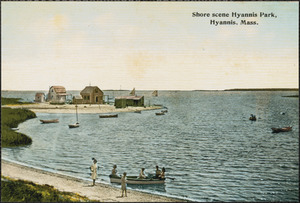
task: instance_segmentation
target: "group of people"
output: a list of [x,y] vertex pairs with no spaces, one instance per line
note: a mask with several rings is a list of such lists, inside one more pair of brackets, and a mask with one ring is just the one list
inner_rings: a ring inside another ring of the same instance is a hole
[[[92,157],[93,163],[90,168],[90,169],[92,173],[91,172],[91,177],[93,181],[92,187],[93,186],[95,186],[95,182],[97,177],[97,161],[94,157],[93,159]],[[121,196],[122,198],[125,191],[125,197],[127,197],[126,182],[126,172],[124,172],[122,177],[121,178],[121,184],[122,196]],[[112,171],[112,175],[116,175],[117,173],[117,168],[116,170],[117,166],[115,165],[114,164]]]
[[[93,180],[93,186],[95,185],[95,181],[97,177],[97,161],[94,157],[93,159],[92,157],[93,163],[90,168],[91,172],[92,172],[91,176]],[[126,172],[124,172],[121,178],[121,184],[122,196],[121,196],[122,198],[125,191],[125,197],[127,197],[126,182],[127,181],[126,174],[127,176]],[[165,179],[165,168],[163,167],[161,171],[158,166],[156,166],[155,177],[153,178],[161,179]],[[141,168],[141,169],[140,173],[138,177],[139,179],[143,179],[147,178],[144,171],[145,171],[145,168]],[[117,176],[117,165],[114,165],[111,174],[113,176]]]
[[[158,166],[156,166],[155,177],[155,178],[164,179],[165,177],[165,168],[163,167],[161,171]],[[144,172],[145,170],[145,168],[142,168],[141,170],[138,178],[141,179],[143,179],[147,177]]]

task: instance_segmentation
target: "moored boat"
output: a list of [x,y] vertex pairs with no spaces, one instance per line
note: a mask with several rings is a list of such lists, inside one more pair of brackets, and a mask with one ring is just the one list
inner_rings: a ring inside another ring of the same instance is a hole
[[251,115],[249,119],[249,120],[254,121],[256,121],[257,120],[255,115],[251,114]]
[[70,129],[71,128],[75,128],[79,127],[79,123],[74,123],[76,124],[70,124],[68,125]]
[[53,123],[57,123],[60,121],[57,119],[53,119],[51,120],[40,120],[42,124]]
[[[142,185],[160,184],[164,184],[165,183],[165,179],[151,178],[139,179],[138,176],[126,176],[127,178],[127,184]],[[121,177],[113,175],[110,175],[110,182],[113,183],[121,183]]]
[[134,113],[141,113],[141,110],[135,110]]
[[270,128],[272,129],[272,133],[287,132],[291,131],[292,129],[292,127],[288,126],[289,127],[277,128]]
[[75,128],[79,127],[78,116],[77,107],[79,106],[75,105],[76,111],[76,123],[74,124],[70,124],[68,125],[70,129],[71,128]]
[[154,114],[158,115],[164,115],[166,113],[162,112],[158,112]]
[[101,118],[111,118],[118,117],[118,114],[103,114],[98,116]]

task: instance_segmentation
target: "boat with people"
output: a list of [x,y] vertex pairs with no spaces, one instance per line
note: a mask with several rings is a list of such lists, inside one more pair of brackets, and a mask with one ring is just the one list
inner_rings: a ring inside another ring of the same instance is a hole
[[42,124],[54,123],[58,123],[59,121],[59,119],[52,119],[50,120],[40,120]]
[[[165,178],[161,179],[157,178],[145,178],[141,179],[137,177],[139,176],[126,176],[127,178],[127,184],[142,185],[160,184],[164,184],[165,182]],[[112,183],[121,183],[121,177],[120,177],[116,175],[109,175],[110,181]]]
[[287,132],[291,131],[292,129],[292,127],[290,126],[286,127],[280,128],[270,128],[272,129],[272,133]]
[[251,115],[249,119],[249,120],[254,121],[256,121],[257,120],[255,115],[251,114]]
[[102,114],[98,116],[101,118],[111,118],[118,117],[118,114]]

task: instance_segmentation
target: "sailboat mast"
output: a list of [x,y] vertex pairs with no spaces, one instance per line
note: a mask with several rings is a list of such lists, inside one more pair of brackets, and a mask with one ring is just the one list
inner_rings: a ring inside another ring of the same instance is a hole
[[78,116],[77,109],[77,105],[75,106],[76,108],[76,120],[78,124]]

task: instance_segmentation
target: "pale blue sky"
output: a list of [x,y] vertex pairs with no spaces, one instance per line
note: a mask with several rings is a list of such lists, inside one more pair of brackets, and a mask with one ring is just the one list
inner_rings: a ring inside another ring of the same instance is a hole
[[[130,89],[134,87],[138,90],[167,89],[172,90],[215,89],[244,88],[298,88],[298,2],[1,2],[2,32],[2,90],[46,90],[53,85],[64,85],[67,90],[82,89],[88,84],[96,85],[103,89]],[[278,18],[246,18],[250,20],[256,20],[259,25],[226,25],[218,26],[210,25],[210,20],[241,20],[234,18],[210,18],[192,17],[193,12],[215,13],[219,12],[258,13],[263,12],[267,13],[274,12]]]

